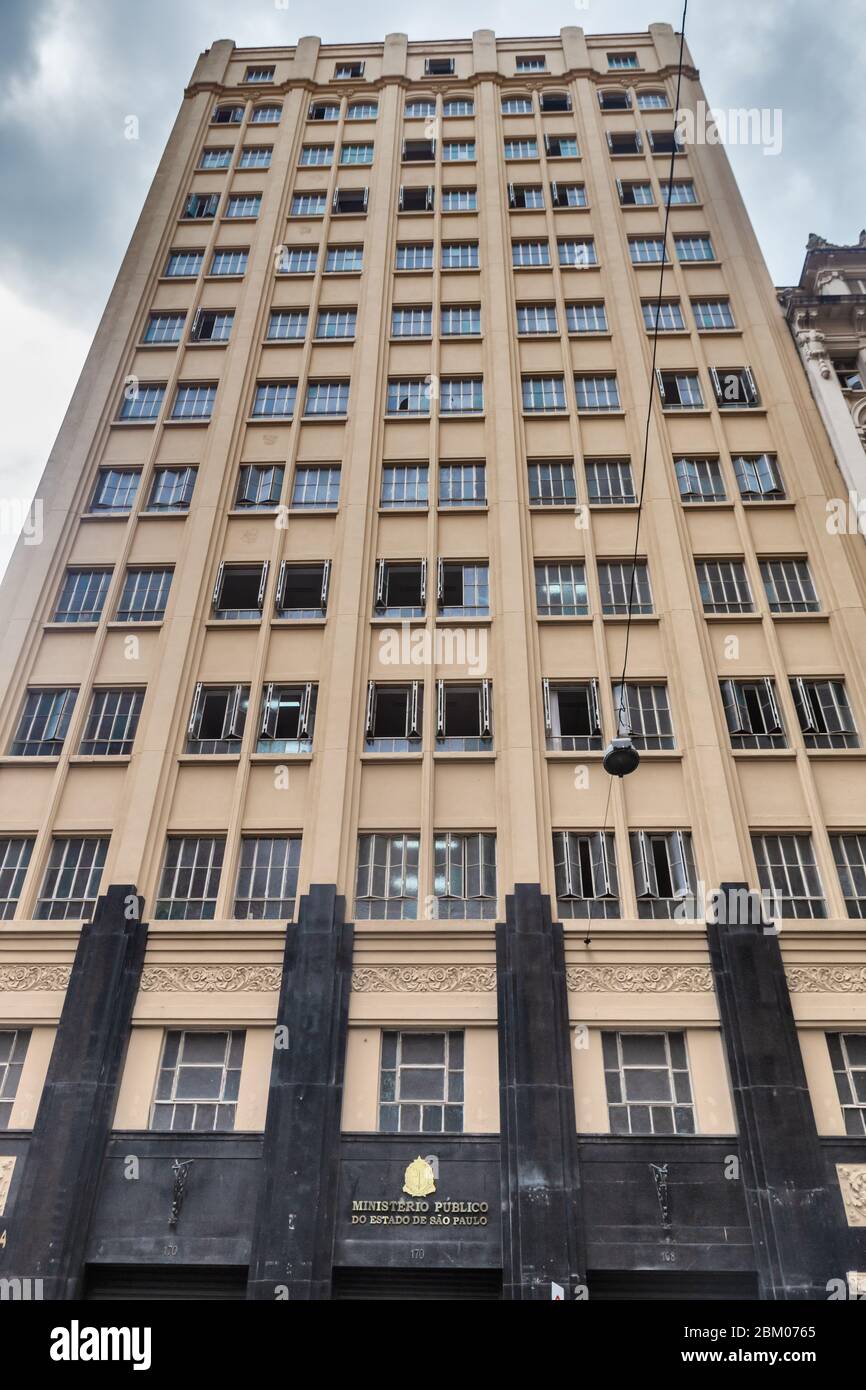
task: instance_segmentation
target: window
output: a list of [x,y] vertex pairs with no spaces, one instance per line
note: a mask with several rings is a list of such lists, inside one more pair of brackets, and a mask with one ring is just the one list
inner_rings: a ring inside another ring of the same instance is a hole
[[514,267],[533,267],[550,265],[550,253],[548,241],[536,240],[534,241],[512,241],[512,263]]
[[866,1136],[866,1033],[852,1033],[826,1033],[827,1043],[836,1083],[838,1097],[844,1119],[846,1136]]
[[598,91],[599,106],[603,112],[630,110],[632,105],[630,89],[606,89]]
[[589,609],[585,570],[583,562],[561,562],[549,561],[535,563],[535,587],[537,612],[539,617],[572,617],[588,615]]
[[416,98],[405,102],[404,115],[406,119],[432,119],[436,113],[436,103],[434,98]]
[[306,336],[309,314],[307,309],[282,309],[270,311],[267,335],[268,340],[303,340]]
[[125,388],[119,415],[120,420],[155,421],[159,415],[165,393],[165,385],[161,383],[150,383],[134,382]]
[[112,574],[112,569],[68,569],[51,620],[56,623],[96,623],[100,618]]
[[131,511],[137,494],[142,474],[140,469],[104,468],[99,470],[96,484],[89,508],[90,513],[125,515]]
[[31,1029],[15,1029],[0,1032],[0,1130],[9,1129],[13,1106],[16,1096],[24,1061],[31,1036]]
[[383,1031],[380,1079],[379,1130],[383,1133],[463,1133],[464,1059],[462,1032],[444,1032],[432,1033]]
[[423,683],[418,681],[401,684],[384,684],[370,681],[368,685],[365,727],[365,750],[369,752],[395,753],[420,751],[423,719]]
[[54,837],[44,878],[35,909],[35,917],[39,920],[83,920],[91,917],[95,908],[108,846],[108,838],[95,836]]
[[311,121],[318,121],[329,122],[339,120],[340,112],[340,108],[338,104],[324,102],[312,103],[308,110],[308,119]]
[[434,836],[434,873],[435,917],[447,920],[487,920],[495,918],[497,909],[496,853],[496,835],[491,833],[459,833],[437,831]]
[[231,162],[232,148],[207,147],[202,150],[198,167],[202,171],[228,168]]
[[[10,920],[14,915],[30,861],[33,845],[33,839],[12,837],[1,837],[0,842],[0,920]],[[0,1127],[2,1127],[2,1114],[0,1114]],[[0,1097],[3,1093],[3,1089],[0,1085]]]
[[470,98],[453,98],[445,100],[443,107],[443,117],[469,117],[474,116],[474,101]]
[[216,215],[220,194],[213,194],[193,194],[189,195],[181,215],[184,220],[211,220]]
[[275,124],[279,123],[282,109],[281,106],[258,106],[253,109],[250,118],[250,124]]
[[557,334],[558,328],[555,304],[517,304],[517,328],[518,334],[535,336]]
[[864,389],[857,355],[836,357],[831,358],[836,378],[842,390],[859,392]]
[[620,411],[620,406],[617,379],[615,375],[576,375],[574,381],[577,406],[579,411],[607,412]]
[[551,413],[564,412],[566,408],[565,385],[563,376],[530,377],[525,375],[522,379],[522,406],[525,413]]
[[196,469],[188,466],[156,468],[147,507],[149,511],[186,511],[189,507],[195,483]]
[[340,478],[341,470],[339,465],[310,466],[296,465],[291,504],[294,509],[336,510],[339,500]]
[[244,1030],[209,1032],[169,1030],[165,1036],[154,1102],[151,1111],[150,1130],[163,1132],[225,1132],[234,1130],[245,1038]]
[[[317,256],[317,250],[313,248],[282,246],[280,250],[277,267],[277,273],[282,274],[313,274],[316,268]],[[328,258],[330,263],[333,253],[329,247]],[[339,267],[329,263],[327,269],[335,269]]]
[[491,683],[487,679],[477,683],[449,682],[437,680],[436,742],[440,750],[454,752],[469,752],[488,751],[493,747]]
[[629,237],[629,251],[632,264],[660,263],[666,260],[664,239],[660,237]]
[[670,103],[666,93],[662,91],[645,91],[637,91],[637,108],[642,111],[651,110],[670,110]]
[[301,843],[300,837],[257,837],[243,836],[241,842],[233,914],[234,918],[250,920],[293,920],[295,911]]
[[830,837],[836,867],[849,918],[866,918],[866,833],[862,832],[833,833]]
[[542,55],[517,55],[515,63],[515,70],[519,73],[531,73],[544,72],[546,69],[546,58]]
[[479,265],[479,250],[477,242],[445,242],[442,246],[442,270],[452,270],[477,269]]
[[474,617],[487,616],[490,612],[489,567],[487,563],[465,563],[457,561],[446,561],[439,559],[437,574],[437,598],[439,615],[445,617]]
[[131,753],[144,700],[144,691],[140,689],[102,689],[94,691],[79,749],[81,755],[96,756],[127,755]]
[[252,464],[242,466],[240,470],[237,490],[234,503],[234,508],[246,510],[271,510],[278,505],[282,489],[284,470],[283,465]]
[[787,744],[784,727],[775,697],[775,684],[769,677],[750,680],[721,680],[720,687],[732,749],[761,749],[784,748]]
[[504,156],[506,160],[533,159],[538,159],[538,148],[537,141],[532,138],[522,139],[506,140],[504,147]]
[[199,310],[194,317],[190,333],[190,341],[203,342],[209,341],[222,342],[229,340],[234,318],[234,311],[221,311]]
[[218,106],[214,108],[211,118],[211,124],[221,125],[224,124],[241,124],[243,120],[244,110],[244,106]]
[[558,917],[562,919],[603,919],[620,917],[620,909],[614,835],[609,832],[583,832],[573,830],[553,832],[554,871]]
[[689,180],[675,180],[661,185],[664,198],[671,206],[697,204],[698,198],[693,182]]
[[580,238],[576,239],[558,239],[558,248],[559,264],[564,267],[579,268],[598,265],[595,243],[591,238]]
[[654,190],[650,182],[616,181],[620,204],[624,206],[655,206]]
[[223,277],[242,276],[246,271],[248,260],[248,251],[244,249],[218,249],[214,251],[210,272],[210,276]]
[[602,460],[586,460],[585,467],[589,500],[591,505],[633,505],[637,500],[632,474],[631,464],[626,460]]
[[696,1133],[696,1120],[686,1054],[685,1035],[680,1031],[665,1032],[625,1033],[603,1031],[602,1043],[606,1089],[611,1134],[653,1135],[668,1134],[689,1135]]
[[260,727],[256,748],[257,753],[304,754],[312,752],[318,686],[310,682],[290,685],[269,683],[264,689]]
[[403,141],[402,150],[402,163],[435,163],[436,141],[432,139],[408,139]]
[[795,677],[790,679],[790,686],[806,748],[815,749],[856,748],[861,745],[853,714],[848,699],[844,681],[840,680]]
[[226,218],[258,218],[261,206],[261,194],[255,193],[233,195],[229,197],[225,213]]
[[249,146],[242,149],[238,163],[238,169],[268,169],[271,163],[272,153],[272,146]]
[[742,501],[756,502],[784,500],[786,495],[784,486],[775,455],[759,454],[760,455],[734,456],[733,463]]
[[291,202],[290,211],[290,217],[323,217],[327,210],[327,194],[323,192],[309,192],[294,195]]
[[401,185],[398,202],[399,210],[406,213],[431,213],[434,208],[434,190],[432,185],[411,187]]
[[334,193],[332,203],[332,210],[334,215],[366,215],[368,200],[368,188],[338,188]]
[[417,916],[419,851],[419,838],[417,834],[366,833],[359,836],[358,859],[354,913],[356,920],[415,920]]
[[478,304],[454,305],[443,306],[440,312],[440,331],[443,336],[479,336],[481,332],[481,310]]
[[298,383],[289,381],[256,382],[252,411],[252,417],[291,418],[294,412]]
[[259,619],[262,615],[269,564],[266,562],[252,565],[220,563],[212,598],[214,617],[218,619]]
[[650,151],[655,155],[683,154],[684,150],[678,130],[652,130],[647,132]]
[[249,701],[249,687],[241,685],[205,685],[198,683],[195,689],[185,748],[186,753],[202,755],[236,754],[240,751]]
[[803,559],[768,559],[760,561],[760,571],[771,613],[802,613],[819,611],[820,606],[807,561]]
[[630,838],[633,870],[638,903],[638,918],[655,920],[694,919],[697,915],[696,888],[697,878],[693,856],[691,834],[679,830],[664,832],[632,832]]
[[722,297],[722,299],[691,300],[691,305],[698,331],[705,331],[728,330],[736,327],[729,300]]
[[667,332],[682,331],[686,328],[679,300],[672,301],[642,301],[642,309],[645,326],[650,331],[654,331],[657,323],[659,332]]
[[726,491],[719,460],[715,458],[691,458],[681,457],[674,460],[675,471],[681,499],[685,503],[725,502],[726,498]]
[[671,370],[667,371],[657,370],[656,377],[663,408],[667,410],[695,410],[705,408],[698,376],[695,372]]
[[579,183],[566,183],[552,182],[550,186],[552,206],[556,208],[583,208],[588,206],[587,196],[585,186]]
[[430,412],[430,379],[419,378],[407,380],[397,380],[389,379],[388,384],[386,410],[388,414],[402,413],[428,416]]
[[400,271],[433,270],[433,243],[423,243],[421,244],[397,244],[395,269]]
[[426,560],[399,562],[381,559],[377,562],[374,613],[377,617],[415,618],[424,616],[426,604]]
[[334,148],[332,144],[316,144],[314,145],[303,145],[300,154],[299,163],[300,167],[328,167],[332,164]]
[[172,568],[136,567],[127,570],[115,617],[116,622],[159,622],[164,618],[172,579]]
[[711,368],[710,373],[717,405],[721,409],[732,409],[755,408],[760,406],[760,398],[751,369],[747,368]]
[[308,416],[345,416],[348,409],[349,381],[321,381],[308,383],[304,414]]
[[165,276],[169,278],[194,278],[200,273],[205,255],[202,251],[195,250],[191,251],[184,250],[170,252],[165,271]]
[[391,334],[395,337],[419,337],[428,338],[432,336],[432,308],[428,306],[393,307],[392,312]]
[[711,240],[708,236],[675,236],[674,240],[676,253],[679,260],[685,262],[712,261],[716,259],[715,252]]
[[334,76],[335,80],[345,80],[359,78],[363,76],[365,66],[363,61],[348,62],[340,63],[335,66]]
[[567,112],[572,109],[571,99],[567,92],[561,91],[542,91],[540,95],[540,108],[543,113],[552,113]]
[[326,615],[331,564],[330,560],[307,564],[298,564],[282,562],[278,579],[275,601],[276,612],[279,617],[297,620],[322,618]]
[[455,61],[453,57],[433,57],[425,59],[425,74],[430,75],[449,75],[454,73],[455,67]]
[[442,377],[440,383],[440,414],[481,414],[484,408],[483,395],[483,383],[481,378],[452,378]]
[[61,753],[77,694],[77,687],[65,688],[32,688],[27,690],[15,734],[9,749],[10,756],[57,756]]
[[426,510],[428,503],[428,476],[429,470],[427,464],[404,465],[387,465],[383,466],[380,502],[381,509]]
[[754,601],[744,562],[739,559],[706,559],[696,561],[696,572],[704,613],[746,613],[754,611]]
[[471,212],[477,210],[477,191],[473,188],[464,188],[460,189],[443,189],[442,194],[442,213],[450,213]]
[[486,465],[482,463],[469,463],[465,464],[440,464],[439,477],[438,505],[443,508],[460,507],[482,507],[486,505]]
[[636,131],[607,131],[607,142],[610,154],[614,156],[622,155],[628,156],[642,153],[642,141],[640,132]]
[[579,158],[579,150],[576,138],[563,136],[545,135],[544,140],[546,153],[549,158]]
[[373,164],[374,147],[373,142],[343,144],[341,148],[340,161],[341,165],[348,166],[358,165],[367,166]]
[[653,601],[648,568],[645,560],[635,561],[612,561],[598,561],[598,573],[602,606],[602,613],[609,616],[648,615],[653,613]]
[[608,68],[612,70],[635,69],[639,66],[636,53],[632,52],[614,52],[607,55]]
[[554,682],[545,678],[542,682],[542,690],[546,745],[548,751],[583,751],[602,750],[602,734],[597,682]]
[[533,108],[531,96],[509,96],[503,98],[501,104],[502,115],[532,114]]
[[171,416],[172,420],[187,419],[208,420],[212,414],[217,387],[217,383],[179,383],[177,390]]
[[816,863],[810,834],[768,833],[751,835],[762,895],[769,915],[776,918],[825,918],[827,914],[822,884]]
[[514,209],[544,209],[544,199],[543,188],[539,185],[522,185],[508,184],[509,206]]
[[144,333],[143,342],[151,344],[175,344],[181,340],[186,314],[185,311],[173,313],[151,313]]
[[636,747],[642,751],[674,749],[676,745],[669,706],[667,686],[661,682],[626,682],[625,686],[616,682],[613,687],[614,705],[617,717],[617,736],[630,735]]
[[605,333],[609,330],[604,302],[575,302],[566,304],[566,326],[569,334],[588,333]]
[[561,460],[537,461],[530,460],[528,464],[529,482],[529,500],[531,506],[574,506],[577,500],[574,464],[569,458]]
[[378,105],[374,102],[357,102],[349,105],[347,112],[346,119],[352,121],[369,119],[373,120],[377,119],[378,111]]

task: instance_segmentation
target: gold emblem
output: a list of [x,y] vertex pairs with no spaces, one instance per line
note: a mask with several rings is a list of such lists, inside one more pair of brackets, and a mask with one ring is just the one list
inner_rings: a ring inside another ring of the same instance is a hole
[[405,1169],[403,1191],[412,1197],[418,1198],[426,1196],[436,1191],[433,1169],[423,1157],[419,1156]]

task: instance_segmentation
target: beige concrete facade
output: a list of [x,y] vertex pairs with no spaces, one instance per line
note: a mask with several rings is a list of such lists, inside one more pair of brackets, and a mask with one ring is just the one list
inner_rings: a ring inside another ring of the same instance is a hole
[[[658,370],[698,374],[703,407],[667,409],[651,380],[652,341],[641,306],[658,295],[659,265],[632,262],[630,240],[662,236],[669,156],[652,152],[651,134],[672,128],[678,38],[666,24],[637,35],[497,39],[489,30],[452,43],[383,42],[343,47],[304,37],[293,49],[240,50],[221,40],[200,57],[38,492],[44,506],[43,543],[18,547],[1,591],[0,835],[34,841],[13,914],[0,925],[0,1029],[34,1029],[11,1123],[31,1125],[81,922],[36,917],[54,839],[70,835],[108,838],[102,883],[134,883],[144,898],[150,940],[115,1127],[146,1127],[165,1028],[216,1026],[248,1030],[235,1128],[262,1129],[282,951],[282,924],[233,916],[242,836],[300,835],[299,896],[312,883],[335,882],[352,918],[359,834],[412,833],[420,839],[416,920],[357,920],[343,1128],[375,1130],[381,1030],[424,1027],[466,1030],[466,1133],[498,1129],[494,922],[515,882],[539,882],[555,906],[554,831],[613,832],[622,915],[597,921],[565,920],[578,1129],[607,1131],[600,1030],[684,1030],[701,1133],[733,1133],[733,1111],[701,923],[641,919],[629,833],[690,831],[699,884],[759,883],[751,835],[797,832],[811,836],[827,916],[779,923],[820,1131],[845,1133],[823,1033],[863,1029],[866,939],[847,909],[830,836],[866,831],[865,750],[806,747],[790,679],[843,680],[861,739],[866,737],[866,566],[861,537],[827,532],[825,499],[840,495],[840,475],[722,147],[697,143],[676,158],[675,179],[693,184],[695,201],[671,206],[663,299],[680,301],[684,327],[658,335]],[[676,747],[645,753],[635,776],[612,783],[597,751],[547,751],[543,683],[596,681],[604,743],[612,736],[627,624],[603,613],[598,562],[631,559],[638,511],[634,505],[590,505],[585,462],[629,460],[638,482],[650,394],[648,462],[638,550],[649,566],[653,613],[632,620],[627,678],[667,684]],[[435,915],[434,834],[495,832],[498,906],[490,919],[445,920]],[[157,920],[155,908],[167,836],[224,836],[224,861],[211,920]],[[719,681],[773,679],[788,746],[739,752],[730,745]],[[420,752],[366,751],[368,681],[423,684]],[[493,742],[472,753],[437,748],[437,681],[477,684],[490,681]],[[249,686],[249,710],[237,752],[185,751],[197,684]],[[271,683],[317,687],[311,752],[256,752],[264,689]],[[111,756],[79,753],[94,689],[145,690],[132,752]],[[61,751],[50,756],[10,754],[28,689],[78,690]],[[427,610],[395,650],[384,645],[402,623],[375,615],[378,562],[426,562]],[[439,618],[436,599],[439,561],[489,564],[490,616]],[[538,617],[533,566],[540,562],[585,563],[588,616]],[[275,615],[281,565],[331,562],[326,615],[299,620]],[[755,599],[753,613],[704,614],[695,561],[741,559]],[[761,561],[807,558],[820,609],[774,615],[765,597]],[[212,599],[221,564],[267,566],[260,619],[216,619]],[[164,620],[137,625],[114,617],[130,566],[173,570]],[[93,623],[52,620],[68,569],[110,569],[101,615]],[[768,503],[741,499],[732,459],[768,454],[777,458],[786,496]],[[384,465],[427,466],[430,503],[413,511],[380,506]],[[573,461],[577,500],[561,507],[531,504],[528,463]],[[476,507],[436,506],[441,469],[485,462],[487,498]],[[238,470],[251,463],[284,469],[278,509],[237,508]],[[683,503],[673,461],[719,459],[725,500]],[[291,505],[299,469],[340,467],[338,506],[318,510]],[[126,514],[93,514],[99,469],[139,470],[136,499]],[[189,509],[168,514],[147,507],[157,469],[196,469]],[[716,408],[712,372],[751,368],[760,404]],[[563,378],[567,410],[540,414],[523,410],[522,377]],[[576,410],[574,376],[616,375],[619,409]],[[256,383],[297,383],[292,420],[254,417]],[[170,418],[179,384],[216,384],[210,421]],[[154,422],[119,418],[129,380],[166,387]],[[349,383],[347,411],[334,417],[305,414],[309,383]],[[429,415],[387,411],[389,380],[431,384]],[[483,381],[483,409],[443,413],[443,382]],[[451,337],[438,332],[443,308],[480,305],[480,334]],[[430,308],[431,333],[408,340],[391,335],[393,308]],[[556,305],[557,333],[518,335],[517,306]],[[605,303],[606,328],[568,334],[566,305]],[[267,338],[272,310],[307,312],[307,331],[296,340]],[[190,341],[196,314],[233,312],[226,341]],[[693,301],[729,301],[735,328],[699,330]],[[356,310],[354,338],[316,337],[319,313]],[[185,315],[178,343],[145,342],[152,313]],[[395,270],[398,246],[431,243],[434,269]],[[550,265],[513,267],[512,242],[548,242]],[[594,264],[559,264],[557,241],[592,238]],[[477,242],[477,267],[441,269],[443,246]],[[243,274],[211,275],[214,251],[247,251]],[[327,250],[361,246],[362,269],[329,271]],[[201,273],[165,275],[172,252],[202,252]],[[509,184],[542,188],[543,207],[511,209]],[[432,211],[400,211],[402,188],[434,190]],[[215,218],[183,219],[188,197],[218,194]],[[688,53],[680,104],[694,108],[704,94]],[[711,256],[681,261],[674,238],[710,238]],[[334,212],[335,192],[368,190],[362,214]],[[551,186],[584,186],[585,206],[552,206]],[[435,140],[433,162],[403,162],[404,141]],[[255,217],[225,216],[230,196],[261,194]],[[649,184],[653,204],[621,205],[618,184]],[[317,251],[311,270],[286,274],[283,249]],[[444,211],[444,190],[477,190],[470,210]],[[238,168],[241,149],[271,147],[269,167]],[[612,154],[608,135],[641,133],[640,152]],[[339,163],[342,146],[372,144],[369,165]],[[300,164],[304,146],[333,146],[330,165]],[[322,193],[322,215],[292,214],[295,198]],[[629,109],[602,110],[600,92],[632,93]],[[231,151],[226,168],[199,168],[206,149]],[[577,138],[578,155],[555,156],[545,141]],[[545,93],[568,93],[570,110],[542,110]],[[216,107],[241,107],[239,124],[213,124]],[[428,75],[427,59],[454,58],[453,75]],[[435,114],[405,117],[405,103],[430,98]],[[668,108],[640,108],[639,93],[665,94]],[[335,79],[339,63],[363,63],[360,77]],[[270,82],[244,82],[254,66],[274,67]],[[505,160],[505,143],[524,141],[527,158]],[[446,102],[472,102],[473,114],[446,115]],[[525,56],[545,59],[544,71],[517,71]],[[314,105],[334,106],[333,120],[308,119]],[[433,659],[412,659],[424,631]],[[280,108],[273,123],[254,119],[261,107]]]

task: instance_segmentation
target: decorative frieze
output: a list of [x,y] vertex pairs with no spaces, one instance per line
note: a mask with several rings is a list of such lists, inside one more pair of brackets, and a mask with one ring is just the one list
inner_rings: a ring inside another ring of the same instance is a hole
[[789,991],[793,993],[866,993],[866,966],[843,965],[845,966],[813,966],[789,967],[786,972]]
[[701,993],[713,991],[710,967],[691,965],[636,966],[593,965],[568,967],[566,971],[567,988],[570,993],[622,993],[633,994],[656,993]]
[[143,969],[140,988],[142,993],[175,992],[204,993],[229,993],[246,992],[277,993],[280,987],[281,969],[280,965],[239,965],[235,966],[178,964],[173,966],[148,966]]
[[30,965],[22,964],[0,966],[0,992],[29,992],[33,991],[52,992],[64,992],[68,987],[72,966],[55,964],[45,965]]
[[6,1202],[10,1188],[16,1161],[16,1156],[0,1156],[0,1216],[4,1215]]
[[836,1169],[849,1227],[866,1227],[866,1164],[837,1164]]
[[469,993],[492,992],[496,987],[496,972],[494,966],[469,965],[453,966],[372,966],[355,969],[352,975],[352,990],[359,993]]

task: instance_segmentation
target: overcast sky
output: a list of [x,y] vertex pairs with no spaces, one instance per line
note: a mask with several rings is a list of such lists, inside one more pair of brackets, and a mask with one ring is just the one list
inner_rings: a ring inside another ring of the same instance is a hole
[[[438,0],[434,6],[385,0],[135,0],[0,0],[0,320],[5,328],[0,339],[0,500],[31,498],[64,413],[198,53],[221,37],[245,46],[292,43],[304,34],[319,34],[325,42],[381,39],[387,32],[406,31],[411,39],[466,37],[474,28],[491,27],[501,36],[555,33],[573,23],[592,33],[642,30],[657,20],[679,26],[683,0],[534,0],[531,5],[483,0]],[[781,108],[784,147],[776,158],[752,146],[729,147],[730,156],[774,281],[783,285],[798,279],[806,236],[812,230],[835,242],[853,242],[866,221],[862,160],[863,73],[866,68],[866,33],[862,0],[690,0],[686,36],[711,106]],[[0,525],[0,573],[14,544],[5,507]],[[125,117],[138,116],[140,139],[124,139]]]

